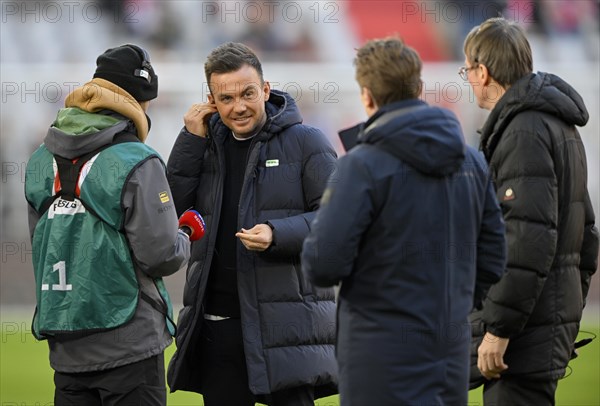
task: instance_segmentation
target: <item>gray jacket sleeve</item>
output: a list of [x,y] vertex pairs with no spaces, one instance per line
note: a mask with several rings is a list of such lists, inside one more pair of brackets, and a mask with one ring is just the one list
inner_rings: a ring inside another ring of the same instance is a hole
[[165,167],[159,159],[155,157],[147,160],[134,170],[125,186],[122,201],[125,213],[124,224],[124,230],[132,251],[133,259],[143,272],[152,277],[158,277],[170,275],[186,265],[190,255],[190,242],[188,236],[178,229],[178,221],[172,195],[166,177]]

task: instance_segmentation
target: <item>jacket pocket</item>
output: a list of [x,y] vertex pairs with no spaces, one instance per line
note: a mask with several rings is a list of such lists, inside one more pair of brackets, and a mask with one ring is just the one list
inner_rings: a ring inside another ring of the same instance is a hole
[[484,337],[486,329],[482,318],[482,314],[483,314],[482,310],[477,310],[469,313],[469,321],[471,328],[472,337]]
[[305,276],[302,271],[301,264],[299,260],[295,259],[293,262],[294,269],[298,280],[300,294],[303,296],[312,295],[313,293],[312,285]]
[[196,261],[191,264],[187,270],[186,275],[186,283],[184,287],[183,300],[184,305],[190,305],[195,303],[198,295],[200,286],[199,285],[200,279],[202,272],[202,261]]
[[190,317],[193,313],[192,306],[185,306],[180,310],[177,321],[178,329],[177,328],[176,343],[178,347],[185,339],[190,327]]

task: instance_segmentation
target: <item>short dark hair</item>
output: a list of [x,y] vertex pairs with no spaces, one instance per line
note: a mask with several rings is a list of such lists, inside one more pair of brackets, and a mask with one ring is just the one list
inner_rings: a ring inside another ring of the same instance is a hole
[[491,77],[503,87],[506,88],[533,71],[532,52],[524,30],[517,24],[500,17],[494,17],[473,28],[467,36],[464,42],[464,54],[472,65],[482,64],[486,66]]
[[356,79],[360,86],[368,88],[378,106],[381,107],[387,104],[402,100],[419,98],[422,87],[421,74],[422,62],[417,52],[412,48],[406,45],[399,37],[389,37],[384,39],[376,39],[368,41],[365,45],[358,49],[354,62],[356,69]]
[[248,65],[254,68],[257,72],[260,78],[262,84],[264,83],[262,66],[257,56],[253,50],[247,46],[241,43],[227,42],[212,50],[208,56],[204,66],[206,79],[210,83],[212,73],[229,73],[239,70],[243,65]]

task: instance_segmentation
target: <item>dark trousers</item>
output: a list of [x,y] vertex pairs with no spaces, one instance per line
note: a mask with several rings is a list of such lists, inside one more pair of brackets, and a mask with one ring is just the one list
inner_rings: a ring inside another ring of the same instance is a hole
[[240,319],[229,319],[218,321],[203,320],[201,347],[201,374],[204,404],[206,406],[221,406],[225,405],[248,406],[254,406],[256,401],[271,406],[305,406],[314,405],[314,392],[312,386],[302,386],[272,393],[273,394],[254,396],[249,388],[248,378]]
[[55,384],[55,395],[54,402],[55,406],[166,406],[166,393],[164,363],[164,354],[161,354],[139,362],[103,371],[83,373],[65,373],[55,372],[54,378]]
[[557,386],[557,380],[550,380],[544,381],[527,379],[520,376],[512,376],[508,375],[496,380],[488,381],[484,384],[483,397],[484,406],[546,406],[555,404],[555,394]]

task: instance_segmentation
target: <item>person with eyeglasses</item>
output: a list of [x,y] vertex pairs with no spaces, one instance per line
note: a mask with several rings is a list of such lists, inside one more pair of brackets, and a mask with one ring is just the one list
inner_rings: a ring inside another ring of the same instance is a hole
[[591,279],[598,266],[598,233],[587,187],[586,154],[577,126],[584,126],[590,118],[583,100],[576,90],[558,76],[548,73],[533,73],[532,52],[524,31],[519,25],[502,18],[492,18],[471,29],[464,42],[465,64],[458,74],[471,85],[479,107],[491,111],[481,131],[480,147],[489,163],[506,224],[508,259],[506,272],[500,281],[491,287],[481,309],[471,314],[474,338],[472,352],[477,366],[471,368],[471,389],[482,384],[484,405],[554,405],[558,380],[564,376],[569,361],[575,356],[576,339]]
[[471,67],[468,67],[464,66],[459,69],[458,73],[462,80],[463,79],[464,81],[468,81],[468,72],[473,69],[475,68]]

